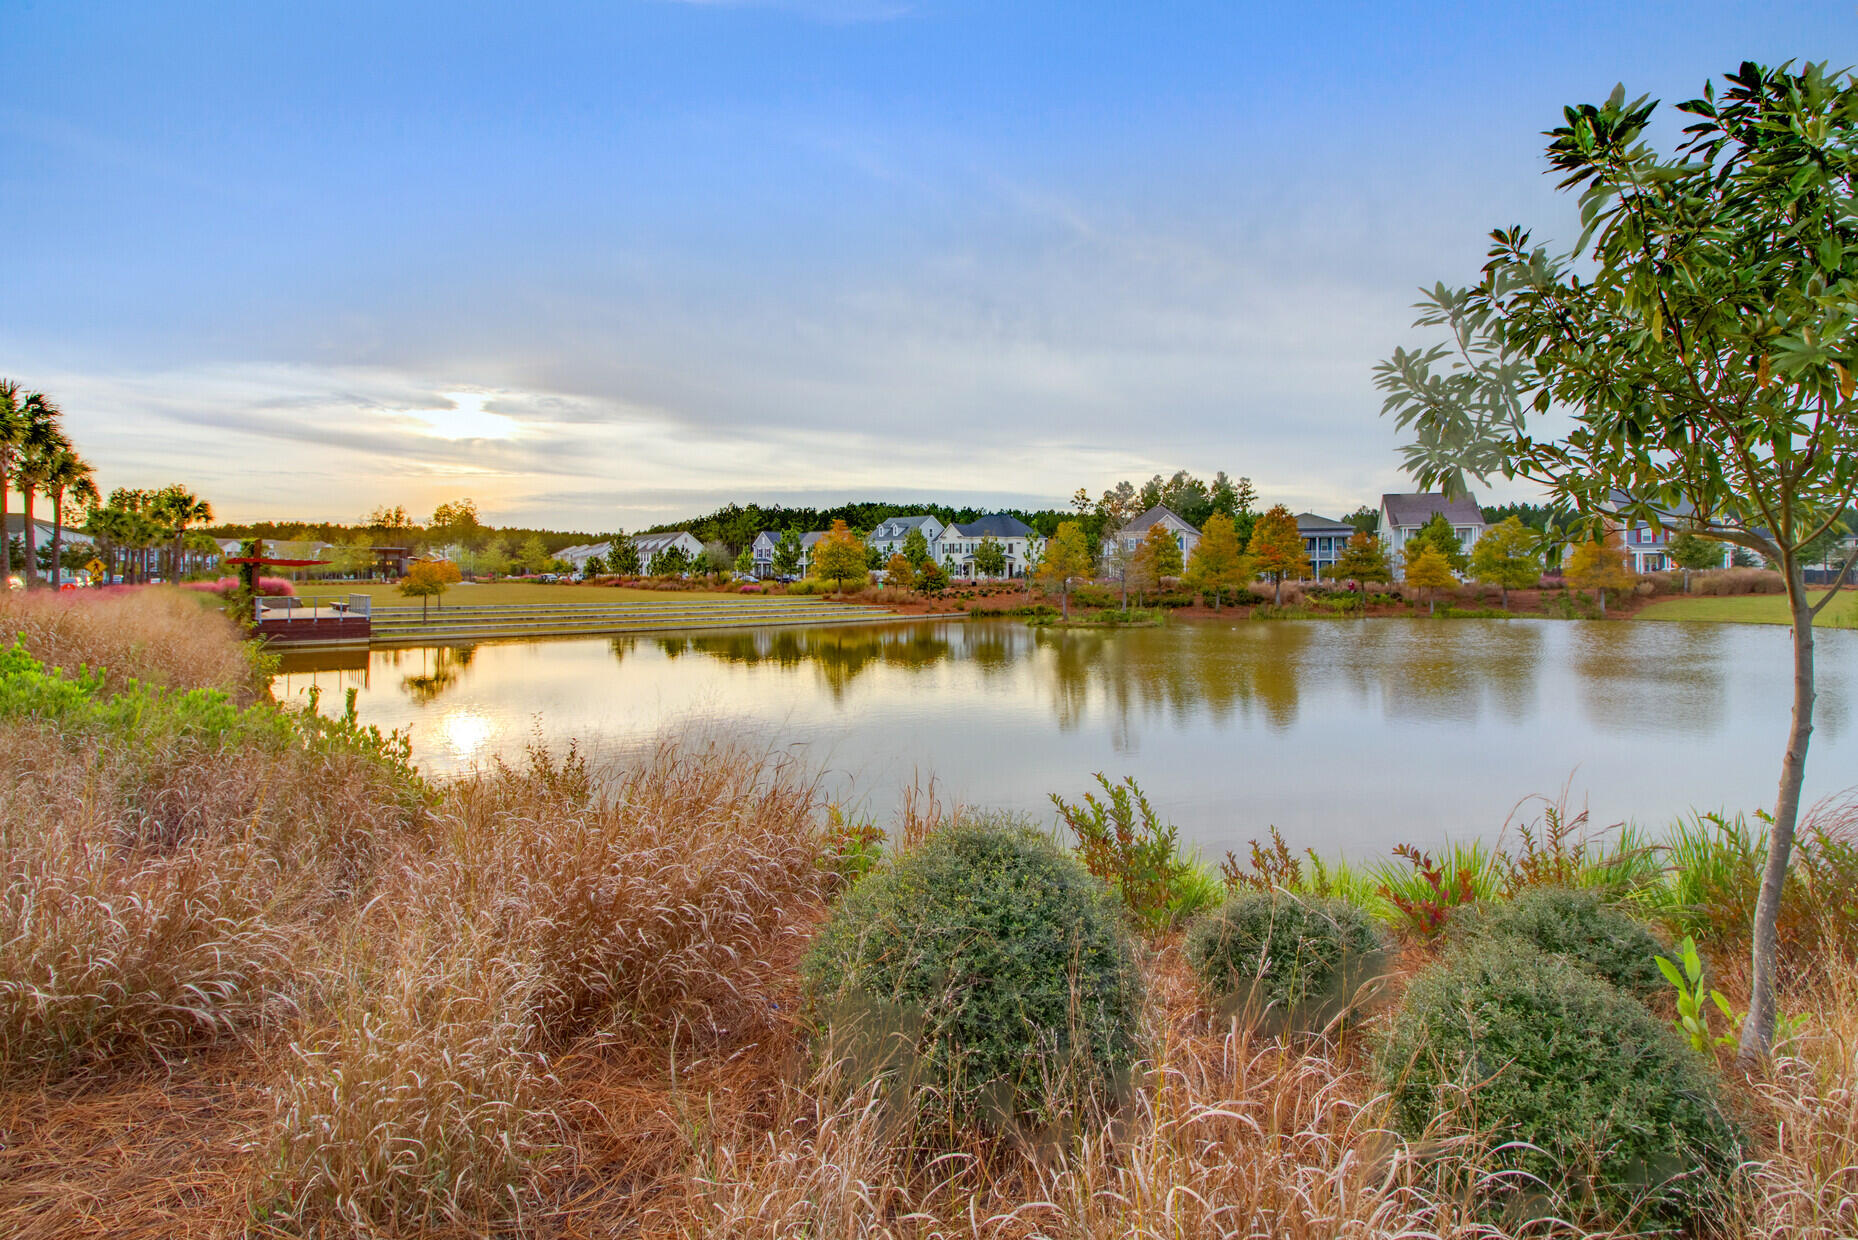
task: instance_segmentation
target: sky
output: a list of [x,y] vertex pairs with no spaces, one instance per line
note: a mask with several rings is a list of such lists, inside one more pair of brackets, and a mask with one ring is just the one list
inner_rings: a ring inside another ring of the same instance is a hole
[[616,0],[582,4],[179,3],[0,0],[1,373],[54,396],[104,488],[184,482],[227,519],[356,520],[383,503],[424,516],[442,499],[475,497],[487,521],[600,531],[674,521],[732,501],[807,505],[868,498],[1036,508],[1178,468],[1250,476],[1264,501],[1335,515],[1409,486],[1371,374],[1378,359],[1425,338],[1410,327],[1418,287],[1474,280],[1490,228],[1523,223],[1548,242],[1572,240],[1575,208],[1543,172],[1541,132],[1616,85],[1675,104],[1745,59],[1858,61],[1858,3],[961,3],[954,0]]

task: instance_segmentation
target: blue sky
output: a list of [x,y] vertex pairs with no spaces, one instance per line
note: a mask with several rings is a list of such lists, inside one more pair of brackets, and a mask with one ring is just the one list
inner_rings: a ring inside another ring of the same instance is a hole
[[129,4],[0,0],[0,166],[5,167],[0,372],[54,393],[106,486],[188,482],[229,517],[356,518],[379,502],[427,513],[438,499],[471,494],[493,518],[598,530],[674,519],[731,499],[790,502],[889,497],[1036,505],[1177,468],[1251,475],[1265,499],[1335,514],[1404,484],[1369,372],[1410,330],[1415,286],[1474,275],[1489,228],[1520,222],[1565,239],[1573,210],[1541,172],[1540,136],[1567,103],[1600,100],[1616,82],[1674,103],[1744,58],[1858,60],[1858,5],[1840,4],[974,4],[924,0],[799,0],[558,4]]

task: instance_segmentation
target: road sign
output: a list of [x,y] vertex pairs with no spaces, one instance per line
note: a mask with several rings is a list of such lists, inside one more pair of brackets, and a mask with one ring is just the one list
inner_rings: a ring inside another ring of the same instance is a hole
[[107,570],[107,566],[99,559],[94,558],[85,565],[85,570],[93,580],[100,579]]

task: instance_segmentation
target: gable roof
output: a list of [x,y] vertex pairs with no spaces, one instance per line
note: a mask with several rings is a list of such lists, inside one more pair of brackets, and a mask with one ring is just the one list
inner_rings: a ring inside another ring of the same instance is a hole
[[1441,493],[1385,493],[1382,498],[1382,507],[1387,514],[1391,525],[1397,527],[1416,527],[1425,525],[1435,513],[1443,513],[1454,526],[1483,526],[1485,522],[1473,495],[1469,493],[1460,498],[1449,500]]
[[1172,523],[1172,526],[1199,535],[1200,531],[1164,505],[1157,504],[1125,525],[1120,532],[1127,534],[1135,534],[1144,533],[1151,526],[1157,523]]
[[800,538],[800,544],[803,549],[812,547],[830,531],[810,531],[802,534]]
[[685,538],[695,539],[689,532],[681,530],[661,533],[634,535],[632,541],[634,546],[641,554],[653,554]]
[[900,539],[906,537],[911,530],[919,530],[931,522],[937,522],[937,518],[930,514],[892,517],[880,522],[872,532],[870,538],[879,540]]
[[1354,534],[1355,527],[1347,523],[1322,517],[1312,513],[1298,513],[1295,518],[1300,533],[1306,535]]
[[1037,537],[1036,531],[1018,519],[1003,513],[988,514],[969,523],[950,524],[946,529],[955,531],[961,537],[980,538],[990,536],[997,538],[1016,538]]

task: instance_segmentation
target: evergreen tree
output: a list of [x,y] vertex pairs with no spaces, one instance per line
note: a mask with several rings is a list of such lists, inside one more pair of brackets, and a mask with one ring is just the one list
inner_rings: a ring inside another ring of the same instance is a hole
[[641,570],[640,557],[636,545],[632,539],[622,533],[616,533],[610,541],[608,566],[614,574],[624,576],[637,576]]
[[1469,557],[1457,532],[1443,513],[1435,513],[1415,534],[1408,538],[1404,553],[1410,557],[1429,547],[1438,551],[1455,574],[1463,574],[1469,570]]
[[930,563],[932,559],[926,537],[920,528],[912,528],[906,536],[902,544],[901,553],[911,564],[919,568]]
[[1683,571],[1685,592],[1690,591],[1690,574],[1695,571],[1721,567],[1724,560],[1722,544],[1705,539],[1691,531],[1681,531],[1672,537],[1668,544],[1668,551],[1673,562]]
[[1005,551],[998,540],[990,535],[982,537],[974,552],[974,563],[977,573],[988,578],[997,578],[1004,574],[1006,563]]
[[789,526],[782,534],[775,547],[772,559],[773,569],[777,576],[791,576],[797,573],[802,557],[801,531],[797,528]]

